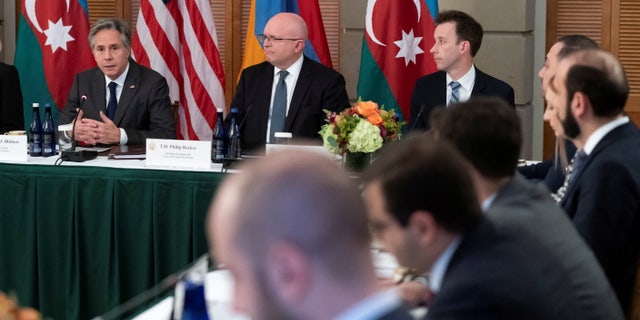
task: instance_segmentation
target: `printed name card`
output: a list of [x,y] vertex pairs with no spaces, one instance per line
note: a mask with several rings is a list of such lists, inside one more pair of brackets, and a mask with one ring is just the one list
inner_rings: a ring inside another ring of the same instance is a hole
[[27,149],[27,135],[0,135],[0,160],[9,161],[22,161],[26,162],[28,158]]
[[158,166],[184,168],[211,168],[211,141],[205,141],[177,140],[161,139],[146,139],[146,166]]

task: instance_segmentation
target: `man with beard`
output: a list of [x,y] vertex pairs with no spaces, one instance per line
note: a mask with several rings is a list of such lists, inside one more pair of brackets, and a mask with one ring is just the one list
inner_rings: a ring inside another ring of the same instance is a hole
[[629,94],[629,86],[623,69],[619,61],[609,53],[601,50],[583,50],[570,55],[560,61],[556,75],[549,82],[550,102],[555,108],[566,137],[572,140],[580,150],[576,154],[572,173],[568,174],[565,193],[561,195],[560,203],[574,223],[577,229],[592,249],[615,291],[623,309],[629,313],[640,248],[640,132],[624,113],[624,107]]
[[370,239],[364,207],[358,189],[343,171],[330,160],[317,155],[301,152],[281,152],[242,167],[242,172],[229,177],[220,188],[211,207],[207,228],[211,247],[217,261],[229,269],[234,279],[234,309],[247,314],[254,320],[265,319],[340,319],[344,320],[363,319],[412,319],[394,290],[378,291],[369,247]]

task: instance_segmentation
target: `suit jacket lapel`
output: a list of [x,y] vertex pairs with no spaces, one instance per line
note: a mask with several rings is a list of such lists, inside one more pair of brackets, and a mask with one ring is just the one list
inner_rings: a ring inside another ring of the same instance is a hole
[[566,193],[561,202],[561,207],[565,205],[567,201],[571,196],[583,175],[594,158],[612,144],[623,139],[634,131],[635,127],[632,123],[627,123],[614,129],[605,135],[598,143],[594,149],[585,161],[584,165],[582,167],[575,175],[572,179],[567,189]]
[[485,86],[486,74],[485,74],[477,68],[476,69],[476,76],[474,82],[474,86],[472,91],[471,96],[476,96],[480,93],[484,92]]
[[106,88],[105,75],[101,72],[99,68],[96,68],[95,73],[95,81],[91,81],[90,86],[91,90],[88,94],[94,105],[91,109],[95,109],[96,111],[95,119],[98,120],[100,119],[99,112],[102,111],[106,116]]
[[284,131],[287,132],[291,131],[291,128],[293,124],[297,114],[301,107],[305,96],[311,85],[311,72],[310,63],[307,62],[308,58],[304,56],[302,67],[295,86],[294,91],[285,122]]
[[[258,71],[256,79],[258,81],[254,83],[254,88],[244,88],[247,90],[255,90],[254,94],[256,98],[251,107],[255,110],[250,110],[246,113],[252,118],[259,118],[255,122],[246,121],[245,126],[247,122],[253,123],[253,125],[257,124],[259,126],[255,132],[259,133],[261,141],[266,141],[266,137],[267,123],[269,119],[269,113],[272,97],[272,92],[274,77],[274,67],[269,63],[265,64],[266,71],[262,70]],[[247,108],[250,106],[244,106]]]
[[130,60],[128,73],[123,86],[115,116],[114,123],[117,125],[119,125],[124,115],[129,107],[131,107],[131,103],[135,94],[137,90],[140,76],[140,70],[138,64]]

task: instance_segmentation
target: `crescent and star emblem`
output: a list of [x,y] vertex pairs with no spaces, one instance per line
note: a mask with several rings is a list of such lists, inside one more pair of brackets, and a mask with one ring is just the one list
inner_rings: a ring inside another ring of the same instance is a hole
[[[25,8],[27,15],[27,17],[35,29],[40,33],[44,33],[47,38],[45,45],[50,45],[53,53],[59,48],[67,51],[67,43],[75,40],[69,33],[72,27],[71,25],[67,26],[64,25],[61,16],[56,23],[48,19],[48,29],[43,30],[38,21],[36,11],[36,0],[25,0]],[[70,6],[70,1],[77,1],[75,0],[66,0],[66,12],[69,12]]]
[[[405,65],[408,66],[410,61],[416,64],[416,55],[425,53],[418,45],[422,41],[423,37],[415,37],[413,29],[411,29],[408,33],[402,30],[401,39],[393,42],[394,44],[400,48],[395,58],[404,58]],[[386,44],[380,41],[375,34],[373,28],[373,13],[377,0],[369,0],[367,4],[365,20],[365,29],[371,40],[375,43],[386,48]],[[417,12],[417,21],[416,23],[419,27],[421,16],[421,0],[412,0]],[[399,1],[397,0],[389,0],[392,1]]]

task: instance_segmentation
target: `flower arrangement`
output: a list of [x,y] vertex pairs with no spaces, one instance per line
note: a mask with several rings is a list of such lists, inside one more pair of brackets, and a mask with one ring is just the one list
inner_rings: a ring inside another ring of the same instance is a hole
[[14,299],[9,297],[0,291],[0,319],[5,320],[37,320],[41,318],[40,313],[34,309],[30,308],[22,308],[18,307]]
[[401,135],[401,127],[404,123],[399,120],[394,110],[386,110],[379,108],[377,103],[370,101],[363,101],[360,99],[351,107],[346,109],[339,113],[332,112],[325,110],[327,114],[326,124],[324,124],[319,132],[323,140],[324,147],[334,155],[343,155],[347,152],[356,153],[371,153],[376,151],[381,148],[384,143],[389,141],[398,140]]

